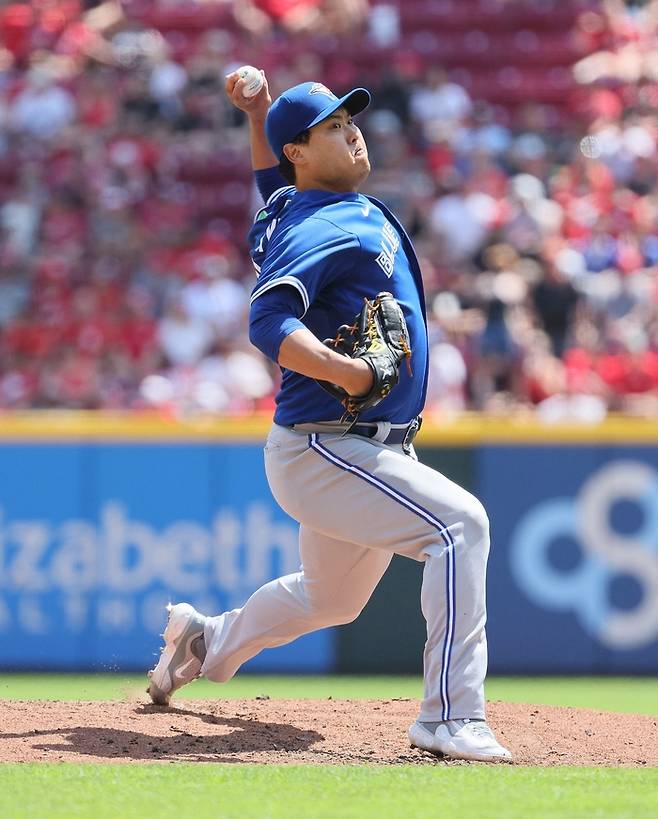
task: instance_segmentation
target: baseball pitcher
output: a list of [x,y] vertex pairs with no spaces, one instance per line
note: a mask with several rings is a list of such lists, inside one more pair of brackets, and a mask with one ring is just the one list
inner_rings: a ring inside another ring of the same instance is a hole
[[307,632],[352,621],[362,610],[395,553],[424,563],[421,603],[428,630],[424,656],[424,695],[417,720],[408,730],[411,745],[453,758],[488,761],[512,759],[486,724],[484,686],[487,665],[485,583],[489,538],[487,514],[477,499],[439,473],[418,462],[412,448],[427,390],[428,346],[422,278],[414,249],[401,224],[384,204],[358,192],[370,171],[367,147],[354,119],[370,102],[370,93],[361,87],[339,98],[320,82],[305,82],[286,91],[272,104],[266,80],[256,95],[243,95],[245,81],[237,71],[225,79],[228,98],[248,115],[253,168],[265,205],[257,214],[249,238],[256,279],[251,299],[250,341],[283,369],[273,425],[265,446],[265,467],[271,491],[282,508],[299,523],[300,571],[269,582],[254,593],[241,609],[204,617],[185,602],[170,607],[163,654],[150,676],[149,693],[155,703],[166,705],[175,690],[201,675],[218,682],[228,681],[243,663],[264,649],[284,644]]

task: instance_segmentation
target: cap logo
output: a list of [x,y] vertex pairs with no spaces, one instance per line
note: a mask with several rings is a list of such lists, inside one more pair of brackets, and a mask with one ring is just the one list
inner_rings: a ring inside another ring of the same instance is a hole
[[330,99],[334,100],[338,99],[334,93],[328,88],[324,85],[320,83],[314,83],[309,92],[310,95],[319,94],[327,95]]

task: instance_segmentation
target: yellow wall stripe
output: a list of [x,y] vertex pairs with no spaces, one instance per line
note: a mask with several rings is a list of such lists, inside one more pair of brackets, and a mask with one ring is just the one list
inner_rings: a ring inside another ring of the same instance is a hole
[[[84,411],[32,411],[0,413],[0,440],[4,442],[61,442],[85,440],[104,441],[182,442],[198,441],[261,442],[266,435],[271,423],[270,414],[224,418],[199,416],[174,418],[152,413],[123,413]],[[544,425],[532,418],[506,418],[467,414],[455,420],[440,421],[426,418],[418,440],[419,445],[462,446],[486,443],[538,444],[658,444],[658,421],[614,416],[597,425],[573,424]]]

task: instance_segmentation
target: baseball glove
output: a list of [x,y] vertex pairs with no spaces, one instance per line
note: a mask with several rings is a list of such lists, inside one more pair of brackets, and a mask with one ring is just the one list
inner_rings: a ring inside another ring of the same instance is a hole
[[342,403],[346,410],[345,416],[356,418],[363,412],[379,404],[399,381],[399,366],[405,358],[411,375],[410,359],[411,353],[408,330],[401,308],[391,293],[381,292],[372,300],[365,299],[361,312],[356,316],[352,325],[341,325],[334,339],[325,339],[323,343],[340,354],[366,361],[372,370],[374,378],[372,388],[365,396],[351,396],[341,387],[330,382],[318,380],[319,384]]

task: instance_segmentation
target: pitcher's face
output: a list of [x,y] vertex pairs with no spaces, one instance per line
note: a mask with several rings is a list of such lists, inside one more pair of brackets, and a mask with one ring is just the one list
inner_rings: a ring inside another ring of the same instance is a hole
[[362,133],[346,110],[342,107],[311,129],[309,141],[305,144],[294,145],[296,160],[289,156],[295,165],[297,185],[299,189],[319,188],[337,192],[356,191],[370,173],[370,164],[366,145]]

